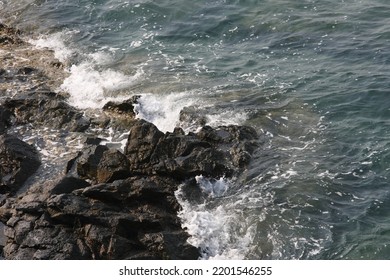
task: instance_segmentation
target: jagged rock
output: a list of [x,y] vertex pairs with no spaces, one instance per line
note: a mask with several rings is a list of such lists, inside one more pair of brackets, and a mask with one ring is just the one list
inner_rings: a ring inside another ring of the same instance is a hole
[[0,192],[2,193],[15,191],[21,187],[28,177],[29,177],[36,171],[40,164],[39,156],[35,148],[13,136],[9,135],[0,135],[0,177],[1,181],[0,186]]
[[114,182],[88,186],[78,179],[65,178],[52,185],[48,185],[43,188],[31,188],[25,196],[14,199],[0,208],[0,218],[6,225],[5,233],[8,241],[3,249],[6,259],[150,259],[196,259],[199,255],[198,250],[186,242],[188,235],[181,228],[180,221],[176,214],[179,206],[173,194],[180,182],[172,179],[157,176],[147,177],[136,176]]
[[[97,137],[87,138],[86,147],[64,167],[66,175],[54,181],[49,180],[32,186],[16,197],[9,193],[20,187],[39,165],[39,158],[35,149],[23,142],[7,135],[0,136],[0,169],[1,181],[0,202],[0,220],[4,227],[4,238],[0,247],[6,259],[198,259],[199,251],[187,242],[189,236],[182,228],[177,213],[181,208],[176,199],[175,192],[179,186],[199,175],[213,177],[228,176],[245,168],[257,143],[255,130],[246,127],[230,126],[217,128],[205,127],[205,113],[193,108],[184,108],[180,115],[180,121],[188,126],[204,127],[198,132],[187,134],[181,128],[177,128],[171,133],[163,133],[147,121],[135,119],[134,108],[139,95],[118,103],[110,102],[105,105],[100,116],[89,119],[83,113],[66,103],[66,96],[53,92],[50,88],[57,88],[64,78],[61,71],[52,71],[64,66],[48,56],[45,67],[41,67],[39,55],[27,65],[24,60],[16,64],[10,63],[16,58],[12,52],[13,44],[25,44],[18,38],[18,31],[0,24],[0,46],[8,52],[1,57],[6,62],[0,70],[0,92],[6,92],[10,86],[20,85],[12,91],[13,99],[3,100],[0,106],[0,134],[4,134],[10,126],[31,123],[33,127],[40,126],[67,131],[84,132],[91,124],[95,127],[108,127],[130,132],[124,153],[103,146]],[[59,83],[49,81],[50,77],[58,79]],[[6,139],[12,139],[9,145]],[[51,71],[45,71],[46,66]]]
[[125,100],[121,102],[115,102],[111,101],[107,103],[103,106],[103,111],[117,114],[126,115],[130,117],[130,118],[134,118],[135,117],[134,106],[137,102],[140,97],[141,96],[136,95],[129,99]]
[[[68,162],[67,173],[71,173],[75,169],[76,169],[77,175],[83,178],[88,179],[95,183],[103,183],[112,182],[116,180],[124,179],[130,176],[129,162],[126,156],[117,150],[107,148],[107,146],[99,145],[92,145],[73,159]],[[98,142],[91,139],[87,140],[88,143],[98,144]],[[77,168],[74,168],[75,164]]]
[[130,169],[129,162],[126,156],[120,152],[116,150],[110,150],[104,152],[101,159],[98,164],[97,171],[97,182],[100,183],[112,182],[117,180],[124,179],[130,176]]
[[68,131],[72,131],[81,132],[86,130],[90,124],[89,120],[84,117],[83,113],[79,112],[74,108],[59,98],[55,98],[44,96],[41,95],[34,98],[14,99],[5,101],[4,106],[12,112],[16,119],[16,124],[34,123],[35,124],[57,129],[64,129]]
[[160,140],[164,137],[164,134],[153,124],[143,120],[135,120],[131,129],[130,130],[127,143],[125,147],[125,154],[128,158],[130,162],[131,170],[137,172],[146,173],[144,169],[151,169],[151,158],[153,153],[155,149]]
[[62,178],[59,182],[55,184],[53,188],[51,188],[50,193],[53,194],[65,194],[73,192],[75,190],[84,188],[90,186],[90,184],[84,180],[70,176],[65,176],[67,177]]
[[182,130],[178,129],[171,133],[164,134],[156,128],[153,124],[140,120],[136,120],[130,132],[127,144],[125,149],[125,153],[130,162],[130,171],[143,174],[160,174],[166,176],[172,176],[179,179],[186,179],[198,175],[203,175],[211,177],[231,176],[236,168],[244,168],[249,161],[252,153],[257,146],[257,134],[255,130],[249,127],[237,126],[223,126],[216,129],[209,127],[204,127],[197,133],[191,133],[185,136]]
[[252,127],[244,126],[231,125],[229,126],[221,126],[215,129],[207,126],[203,127],[197,134],[197,135],[201,140],[209,142],[219,146],[221,150],[228,150],[234,167],[242,168],[250,162],[251,156],[254,151],[258,146],[258,136],[256,131]]
[[100,123],[100,126],[107,126],[109,123],[112,128],[118,129],[128,129],[132,126],[132,122],[136,116],[133,105],[137,103],[140,96],[136,95],[131,98],[121,102],[115,102],[111,101],[107,103],[103,106],[103,110],[108,118],[108,121],[101,117],[94,122]]
[[108,151],[109,150],[106,146],[100,145],[94,146],[96,145],[92,146],[91,146],[83,151],[82,155],[77,159],[76,160],[76,165],[77,173],[81,178],[85,178],[94,181],[96,181],[97,177],[97,172],[99,163],[101,160],[103,156],[104,152]]

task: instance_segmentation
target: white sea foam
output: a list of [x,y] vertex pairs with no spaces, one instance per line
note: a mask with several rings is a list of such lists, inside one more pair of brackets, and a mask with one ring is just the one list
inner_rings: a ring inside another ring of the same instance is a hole
[[206,178],[204,176],[200,175],[195,177],[197,183],[203,192],[207,194],[208,196],[213,197],[219,197],[223,195],[227,190],[228,188],[228,184],[225,178],[222,177],[218,180]]
[[238,125],[243,123],[247,118],[247,114],[243,112],[237,112],[228,109],[216,111],[212,103],[202,98],[203,92],[187,91],[185,92],[174,92],[167,94],[142,94],[135,108],[137,112],[137,117],[141,118],[153,123],[163,132],[169,131],[173,131],[174,128],[179,125],[187,132],[191,131],[195,131],[200,127],[195,127],[191,124],[187,124],[179,123],[180,112],[181,112],[183,108],[193,106],[203,113],[207,125],[214,127],[225,125]]
[[[192,203],[185,198],[183,192],[183,188],[179,188],[176,192],[176,196],[183,209],[179,214],[183,225],[191,236],[188,241],[192,245],[201,249],[202,259],[244,259],[251,246],[255,232],[255,226],[245,226],[245,222],[240,216],[242,211],[234,211],[235,206],[231,203],[220,203],[215,207],[210,207],[209,205],[213,198],[224,199],[220,197],[225,194],[229,187],[230,182],[223,178],[216,180],[209,179],[202,176],[197,176],[196,180],[200,188],[211,200],[208,200],[203,203]],[[240,220],[243,222],[238,224],[236,220]]]
[[142,75],[142,68],[135,76],[128,76],[116,71],[110,70],[96,70],[94,64],[90,62],[84,62],[78,65],[73,65],[70,69],[70,76],[66,78],[60,88],[70,94],[69,102],[74,106],[82,109],[89,108],[101,108],[108,100],[122,100],[129,96],[115,96],[111,93],[129,87],[138,77]]
[[56,58],[62,62],[65,62],[74,55],[75,51],[64,43],[68,41],[73,32],[59,32],[50,35],[42,36],[37,39],[31,39],[27,41],[34,46],[39,49],[49,49],[53,50]]
[[139,100],[135,108],[137,112],[137,117],[144,119],[156,125],[158,129],[164,132],[168,131],[172,131],[177,126],[179,119],[180,111],[185,107],[190,106],[196,104],[202,104],[197,94],[193,92],[182,92],[180,93],[173,93],[161,95],[151,94],[143,94]]
[[[38,38],[29,40],[29,42],[39,49],[46,48],[53,50],[55,57],[65,64],[73,63],[68,69],[69,75],[63,82],[60,89],[70,94],[69,103],[74,106],[81,109],[92,108],[101,108],[108,100],[123,100],[129,96],[116,96],[114,92],[127,88],[144,73],[140,67],[134,76],[126,75],[120,72],[110,69],[105,69],[101,67],[112,62],[112,50],[103,48],[95,52],[89,53],[84,53],[79,49],[75,49],[69,46],[66,42],[71,41],[72,37],[76,31],[68,31],[56,33]],[[77,52],[77,62],[71,61]]]
[[246,119],[247,121],[248,115],[244,112],[239,112],[232,110],[228,110],[218,113],[213,113],[211,110],[210,114],[207,114],[207,118],[208,120],[207,124],[214,127],[224,125],[240,125],[245,122]]

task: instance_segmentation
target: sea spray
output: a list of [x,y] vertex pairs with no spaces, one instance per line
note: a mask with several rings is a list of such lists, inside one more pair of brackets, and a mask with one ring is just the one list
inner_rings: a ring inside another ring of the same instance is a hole
[[[254,227],[249,225],[248,227],[244,225],[245,221],[242,219],[240,211],[235,211],[228,199],[222,202],[231,182],[224,178],[217,179],[212,179],[201,176],[196,176],[195,179],[198,185],[205,197],[204,201],[200,203],[191,201],[185,196],[184,185],[179,188],[175,194],[182,208],[178,215],[181,218],[183,227],[187,229],[188,233],[192,236],[187,241],[192,245],[199,248],[203,259],[244,259],[251,247],[255,231]],[[217,206],[213,206],[215,198],[220,200]],[[236,223],[239,219],[242,223]],[[241,234],[233,234],[239,232]]]
[[96,70],[96,67],[90,62],[84,62],[78,65],[72,65],[69,71],[70,77],[66,78],[60,88],[70,94],[69,102],[74,106],[81,109],[94,108],[100,108],[109,101],[116,101],[123,100],[128,96],[124,95],[116,96],[112,93],[124,89],[130,86],[135,79],[142,75],[142,71],[133,76],[128,76],[116,71],[110,70]]
[[120,101],[128,98],[128,94],[117,94],[122,90],[129,88],[133,83],[143,75],[143,71],[142,67],[138,68],[134,75],[127,75],[119,71],[104,68],[103,66],[110,63],[113,59],[111,56],[111,50],[103,48],[95,52],[85,53],[66,43],[71,40],[76,31],[66,31],[44,36],[41,36],[37,39],[31,39],[28,41],[38,49],[52,49],[56,58],[63,63],[69,66],[64,70],[68,72],[68,78],[67,76],[58,90],[66,92],[70,95],[68,102],[72,105],[80,109],[95,108],[101,108],[109,101]]

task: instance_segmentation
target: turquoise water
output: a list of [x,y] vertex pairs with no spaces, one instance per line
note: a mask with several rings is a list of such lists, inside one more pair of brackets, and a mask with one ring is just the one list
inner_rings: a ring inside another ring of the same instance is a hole
[[[77,1],[29,0],[12,1],[2,0],[0,4],[0,19],[21,28],[35,46],[54,48],[57,57],[66,63],[70,75],[59,89],[70,93],[69,103],[84,109],[98,108],[109,99],[122,99],[135,94],[142,94],[139,116],[154,122],[161,130],[171,130],[178,122],[178,113],[184,106],[194,106],[206,115],[210,125],[229,124],[243,124],[255,126],[261,137],[263,148],[255,154],[252,164],[244,174],[231,180],[221,179],[215,182],[205,178],[196,178],[206,194],[202,203],[189,201],[179,189],[178,197],[183,207],[182,220],[192,236],[189,241],[202,249],[203,258],[298,259],[390,259],[390,173],[390,145],[387,137],[390,127],[389,73],[390,69],[390,2],[383,0],[309,0],[185,1],[163,0],[159,1],[81,0]],[[188,131],[196,129],[193,124],[182,124]]]

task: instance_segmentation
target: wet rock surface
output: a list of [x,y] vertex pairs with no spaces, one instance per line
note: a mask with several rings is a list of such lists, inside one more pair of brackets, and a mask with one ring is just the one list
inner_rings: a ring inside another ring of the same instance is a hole
[[157,174],[166,176],[170,176],[181,179],[187,179],[199,175],[203,175],[213,177],[232,176],[234,172],[248,164],[252,153],[257,146],[257,136],[256,132],[253,128],[240,126],[222,126],[215,129],[205,125],[198,133],[190,133],[185,135],[183,131],[179,128],[172,133],[163,134],[154,125],[143,120],[135,120],[129,134],[128,142],[125,149],[125,153],[129,159],[130,163],[130,168],[132,172],[143,174]]
[[35,148],[29,145],[17,138],[11,135],[1,135],[0,138],[0,193],[12,193],[18,190],[28,178],[30,176],[36,171],[40,164],[40,161],[38,153]]
[[[249,163],[253,152],[258,146],[258,136],[253,128],[241,126],[224,126],[212,128],[197,120],[191,121],[203,126],[197,133],[186,133],[180,128],[164,134],[154,125],[144,120],[135,119],[134,105],[139,97],[134,97],[119,103],[110,102],[104,106],[100,117],[88,118],[84,113],[67,104],[65,96],[52,90],[45,71],[35,65],[22,65],[12,68],[8,60],[5,69],[0,69],[0,79],[24,81],[28,86],[31,79],[43,79],[39,88],[21,87],[16,83],[18,94],[0,99],[0,175],[1,179],[0,194],[0,221],[3,225],[3,234],[0,238],[0,250],[6,259],[196,259],[200,256],[198,249],[187,243],[188,236],[177,215],[180,208],[174,193],[183,184],[194,184],[194,176],[201,175],[214,178],[233,176],[243,171]],[[56,175],[56,180],[48,180],[38,184],[28,185],[28,180],[40,166],[40,151],[7,132],[14,127],[24,125],[37,129],[41,127],[59,130],[66,132],[89,133],[86,141],[79,149],[77,154],[63,166],[63,172]],[[105,145],[98,135],[90,136],[94,127],[124,130],[129,134],[123,151]],[[0,24],[0,33],[4,38],[0,47],[7,52],[12,44],[27,44],[18,38],[18,32]],[[182,112],[183,122],[190,114]],[[23,185],[26,190],[17,193]]]
[[6,99],[3,106],[13,113],[15,126],[16,125],[31,123],[35,125],[57,129],[64,129],[68,131],[74,131],[81,132],[86,130],[90,126],[90,121],[82,115],[84,114],[78,111],[64,101],[58,98],[54,93],[49,92],[45,95],[35,93],[37,97],[31,97],[20,99]]

